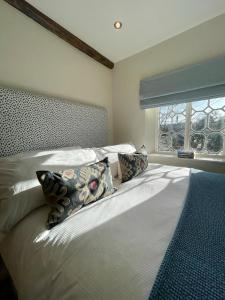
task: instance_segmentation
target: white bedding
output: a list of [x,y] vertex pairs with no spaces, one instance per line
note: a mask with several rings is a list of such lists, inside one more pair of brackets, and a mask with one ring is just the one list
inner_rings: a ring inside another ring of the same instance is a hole
[[165,252],[175,229],[187,191],[189,180],[189,169],[183,168],[150,164],[146,172],[130,181],[121,185],[116,193],[81,210],[71,216],[61,224],[49,231],[45,229],[45,223],[47,218],[48,208],[44,207],[37,209],[18,224],[7,237],[1,247],[1,253],[14,282],[20,300],[66,300],[70,299],[123,300],[137,300],[148,299],[149,294]]

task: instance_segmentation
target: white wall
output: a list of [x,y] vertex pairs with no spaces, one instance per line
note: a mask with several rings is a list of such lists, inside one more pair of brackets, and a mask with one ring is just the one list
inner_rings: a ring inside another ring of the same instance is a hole
[[151,152],[155,150],[155,119],[156,115],[154,110],[148,110],[144,111],[139,108],[139,84],[140,80],[146,77],[171,70],[217,56],[225,53],[225,14],[224,14],[164,42],[154,47],[148,49],[136,55],[117,63],[113,71],[113,109],[114,131],[114,142],[118,143],[127,141],[131,141],[138,146],[144,143],[147,144]]
[[107,109],[109,117],[109,142],[112,143],[112,71],[74,48],[5,2],[0,0],[0,85],[20,88],[52,96],[59,96],[73,100],[102,106]]

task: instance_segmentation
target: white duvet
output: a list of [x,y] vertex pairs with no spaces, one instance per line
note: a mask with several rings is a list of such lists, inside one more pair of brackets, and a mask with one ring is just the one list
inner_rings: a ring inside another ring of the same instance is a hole
[[153,284],[161,262],[173,234],[186,196],[189,180],[189,169],[183,168],[150,164],[146,172],[130,181],[121,185],[118,191],[113,195],[101,200],[79,211],[51,230],[46,230],[45,226],[48,210],[47,206],[37,209],[18,224],[6,238],[1,246],[1,253],[14,282],[20,300],[87,300],[92,299],[101,300],[138,300],[147,299]]

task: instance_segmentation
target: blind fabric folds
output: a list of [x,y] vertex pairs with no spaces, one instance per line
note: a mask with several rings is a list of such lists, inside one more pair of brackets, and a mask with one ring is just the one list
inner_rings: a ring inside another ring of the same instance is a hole
[[140,81],[140,88],[139,92],[140,98],[140,105],[142,109],[152,108],[153,107],[190,102],[207,99],[209,98],[225,96],[225,56],[223,56],[197,64],[192,65],[187,67],[162,74],[144,79]]

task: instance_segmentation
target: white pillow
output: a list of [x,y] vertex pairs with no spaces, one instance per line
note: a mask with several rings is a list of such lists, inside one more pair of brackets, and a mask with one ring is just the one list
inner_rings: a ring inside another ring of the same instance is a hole
[[126,144],[122,144],[107,146],[100,148],[101,152],[106,156],[108,157],[112,175],[113,178],[118,177],[120,178],[118,179],[122,179],[122,176],[119,163],[118,154],[119,152],[128,153],[134,153],[136,150],[135,146],[132,144],[128,143]]
[[91,164],[103,159],[104,155],[96,149],[67,149],[62,150],[44,151],[40,154],[35,152],[33,156],[30,154],[21,158],[17,156],[14,158],[0,160],[0,235],[9,231],[12,227],[33,210],[45,204],[45,200],[39,183],[36,176],[36,170],[50,170],[56,172],[66,168],[73,168],[84,165]]
[[80,146],[69,146],[71,147],[66,147],[58,148],[50,150],[39,150],[24,152],[19,153],[11,156],[0,158],[0,164],[2,160],[3,161],[9,161],[13,160],[14,161],[15,159],[19,159],[31,157],[41,156],[53,153],[56,153],[64,151],[69,151],[78,149],[82,149],[81,148]]

